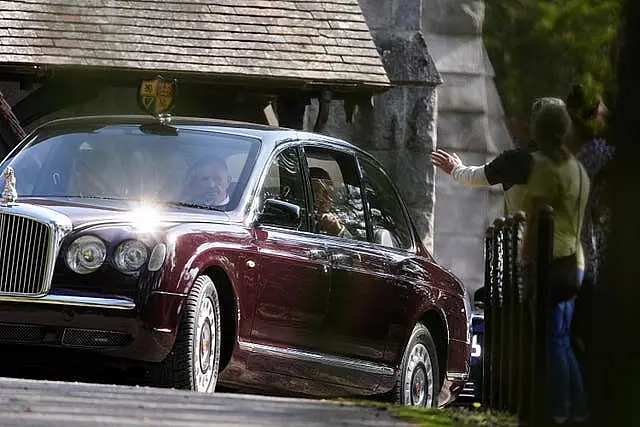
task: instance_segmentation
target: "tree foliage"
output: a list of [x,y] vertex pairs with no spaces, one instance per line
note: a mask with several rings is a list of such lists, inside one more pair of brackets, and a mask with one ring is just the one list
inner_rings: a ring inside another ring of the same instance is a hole
[[534,98],[542,96],[558,96],[564,98],[572,82],[581,81],[606,95],[614,88],[612,61],[619,18],[620,0],[486,0],[484,38],[488,53],[495,70],[495,80],[508,117],[526,121]]

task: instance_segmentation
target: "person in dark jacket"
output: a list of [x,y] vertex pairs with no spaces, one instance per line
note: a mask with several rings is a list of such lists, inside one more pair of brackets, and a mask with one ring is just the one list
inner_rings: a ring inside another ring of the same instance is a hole
[[[479,166],[466,166],[455,153],[451,154],[441,149],[432,152],[431,157],[432,164],[451,176],[458,183],[470,186],[489,186],[501,184],[505,193],[505,214],[511,214],[522,210],[522,200],[525,186],[529,178],[533,165],[532,153],[537,150],[535,142],[532,138],[526,146],[504,151],[489,163]],[[536,100],[533,105],[531,115],[533,120],[545,104],[553,103],[564,106],[563,101],[557,98],[544,97]]]

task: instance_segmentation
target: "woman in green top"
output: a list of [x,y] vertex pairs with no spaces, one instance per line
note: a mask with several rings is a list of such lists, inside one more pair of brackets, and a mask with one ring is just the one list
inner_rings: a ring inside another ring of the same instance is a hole
[[[527,185],[523,203],[528,219],[528,226],[523,245],[523,262],[528,262],[531,258],[535,244],[534,238],[537,227],[537,214],[543,205],[550,205],[553,209],[554,226],[553,241],[553,258],[560,258],[576,254],[579,279],[580,283],[584,274],[584,255],[580,240],[580,234],[589,192],[589,178],[581,165],[565,145],[571,129],[571,121],[565,106],[559,103],[545,104],[532,121],[533,135],[538,144],[538,151],[534,155],[534,165]],[[583,421],[588,417],[588,413],[581,372],[571,346],[571,323],[574,307],[574,298],[553,304],[550,314],[551,334],[549,343],[550,359],[550,403],[551,415],[556,423],[562,424],[568,421],[577,422]]]

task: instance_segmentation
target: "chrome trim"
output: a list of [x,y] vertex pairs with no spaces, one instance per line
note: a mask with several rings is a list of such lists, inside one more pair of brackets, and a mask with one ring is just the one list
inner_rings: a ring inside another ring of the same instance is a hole
[[5,179],[5,184],[2,193],[0,202],[0,206],[8,207],[12,206],[17,202],[18,196],[16,189],[16,180],[14,170],[11,166],[7,166],[4,171],[3,175]]
[[461,380],[465,381],[469,379],[469,374],[467,373],[453,372],[447,372],[446,376],[448,380],[453,381],[457,381]]
[[30,204],[21,203],[17,203],[9,207],[0,206],[0,214],[21,217],[41,223],[48,227],[49,233],[46,251],[45,266],[45,272],[43,276],[43,283],[41,287],[41,291],[37,294],[33,294],[23,295],[18,293],[4,294],[0,294],[0,301],[10,299],[16,296],[20,296],[24,298],[38,298],[47,295],[51,288],[51,284],[55,262],[58,255],[61,242],[72,230],[72,223],[70,218],[58,212],[48,208]]
[[0,301],[48,304],[54,304],[66,306],[73,306],[110,309],[125,310],[133,310],[136,306],[133,300],[123,297],[104,297],[60,294],[50,294],[43,297],[33,298],[35,297],[5,296],[0,297]]
[[154,333],[155,332],[166,333],[172,333],[173,331],[172,329],[166,328],[153,328]]
[[335,367],[353,369],[368,373],[386,375],[395,375],[395,370],[391,367],[371,362],[348,358],[317,353],[302,351],[289,348],[284,348],[240,341],[239,340],[238,345],[241,350],[272,356],[314,362]]
[[152,291],[152,294],[166,295],[171,296],[185,297],[188,295],[186,294],[173,292],[165,291]]

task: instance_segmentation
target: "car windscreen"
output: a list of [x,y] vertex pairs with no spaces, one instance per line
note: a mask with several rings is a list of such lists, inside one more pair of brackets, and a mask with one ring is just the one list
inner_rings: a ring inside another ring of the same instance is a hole
[[[92,198],[126,200],[148,200],[221,210],[231,210],[237,204],[251,171],[260,146],[260,139],[247,136],[192,128],[176,129],[172,132],[151,132],[142,125],[113,125],[79,126],[64,128],[44,129],[34,135],[0,165],[0,172],[10,165],[14,170],[18,197]],[[0,175],[0,188],[4,188],[4,177]]]

